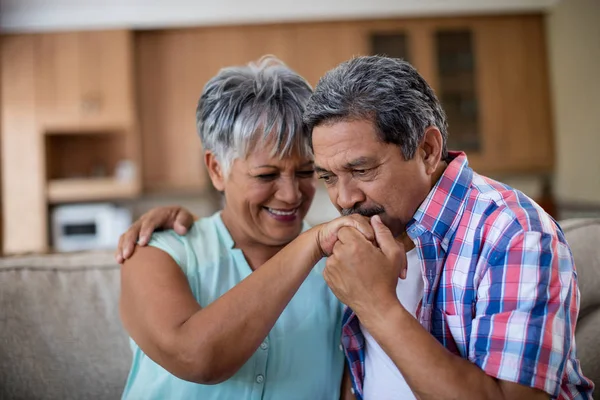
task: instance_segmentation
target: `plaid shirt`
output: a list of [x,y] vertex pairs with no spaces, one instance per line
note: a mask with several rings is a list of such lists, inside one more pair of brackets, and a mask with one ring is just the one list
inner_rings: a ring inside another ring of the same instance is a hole
[[[558,399],[590,399],[594,384],[583,376],[575,350],[575,326],[579,309],[579,294],[573,258],[561,228],[539,206],[519,191],[477,174],[469,167],[465,153],[450,153],[452,160],[439,180],[407,226],[407,233],[415,244],[423,267],[424,293],[417,315],[419,322],[449,351],[472,362],[492,377],[539,389]],[[358,400],[362,400],[364,375],[365,341],[360,329],[358,318],[348,307],[343,318],[342,342],[351,373],[355,394]]]

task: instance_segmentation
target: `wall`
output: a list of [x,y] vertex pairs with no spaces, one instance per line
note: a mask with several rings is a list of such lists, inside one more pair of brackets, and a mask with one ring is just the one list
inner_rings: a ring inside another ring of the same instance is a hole
[[552,9],[547,18],[547,31],[555,127],[557,160],[555,191],[559,202],[566,205],[573,204],[586,204],[600,207],[600,0],[567,0],[561,2]]
[[423,0],[301,0],[220,0],[216,1],[172,0],[0,0],[0,30],[9,31],[83,29],[94,29],[115,27],[136,28],[164,28],[178,26],[192,26],[297,21],[308,21],[340,19],[373,18],[424,15],[442,15],[499,13],[541,11],[554,4],[557,0]]

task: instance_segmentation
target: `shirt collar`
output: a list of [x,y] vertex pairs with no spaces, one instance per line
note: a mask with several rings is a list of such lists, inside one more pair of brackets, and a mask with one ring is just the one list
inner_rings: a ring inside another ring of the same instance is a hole
[[217,229],[219,235],[225,247],[229,249],[233,249],[235,244],[233,239],[229,231],[225,225],[222,219],[221,215],[222,211],[218,211],[214,216],[214,222]]
[[468,165],[467,156],[462,152],[449,152],[449,159],[451,160],[442,175],[418,209],[407,226],[407,234],[414,240],[427,230],[440,241],[445,252],[449,242],[457,228],[459,216],[465,208],[473,177],[473,171]]

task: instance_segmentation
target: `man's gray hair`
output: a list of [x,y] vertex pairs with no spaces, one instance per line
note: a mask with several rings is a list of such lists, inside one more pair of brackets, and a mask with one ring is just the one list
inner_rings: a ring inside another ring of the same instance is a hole
[[373,121],[383,142],[396,144],[401,148],[404,158],[408,160],[413,158],[427,128],[432,125],[439,129],[443,138],[443,151],[442,158],[447,158],[447,123],[445,114],[440,103],[429,85],[408,62],[398,59],[380,56],[363,56],[344,62],[328,72],[321,78],[306,108],[304,119],[310,132],[317,125],[362,119],[369,119]]
[[307,81],[290,69],[281,61],[272,56],[265,56],[255,63],[242,66],[224,68],[206,84],[199,100],[196,112],[197,130],[204,148],[213,152],[227,174],[234,159],[247,157],[248,153],[268,140],[275,140],[271,155],[283,158],[297,151],[303,156],[312,157],[309,133],[302,119],[306,104],[313,91]]

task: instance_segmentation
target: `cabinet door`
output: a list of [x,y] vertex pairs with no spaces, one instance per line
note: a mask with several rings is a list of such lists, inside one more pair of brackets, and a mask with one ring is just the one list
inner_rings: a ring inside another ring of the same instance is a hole
[[551,124],[548,82],[542,16],[505,16],[497,17],[455,18],[428,21],[431,26],[433,60],[435,75],[431,82],[447,114],[449,126],[449,149],[465,150],[472,166],[480,172],[491,174],[501,174],[551,172],[553,165],[553,138]]
[[477,154],[482,152],[482,132],[479,117],[480,100],[476,86],[477,80],[476,69],[478,61],[473,47],[474,37],[473,30],[468,28],[438,28],[434,34],[434,56],[437,61],[436,65],[437,77],[436,81],[437,89],[437,95],[443,106],[447,117],[449,127],[448,148]]
[[196,130],[195,111],[198,100],[205,84],[223,67],[245,64],[267,54],[272,54],[289,63],[293,53],[290,42],[293,38],[290,28],[282,25],[248,27],[221,27],[167,31],[150,31],[137,33],[136,71],[141,125],[144,169],[144,188],[150,191],[199,191],[206,188],[208,181],[204,166],[202,146]]
[[104,32],[84,32],[78,33],[79,49],[78,48],[80,77],[79,83],[80,101],[80,119],[83,127],[129,128],[133,123],[134,118],[133,77],[133,37],[131,32],[125,31],[106,31]]
[[413,20],[371,22],[369,33],[372,39],[370,53],[378,52],[374,34],[387,39],[385,53],[408,58],[434,89],[446,112],[449,125],[448,147],[453,150],[462,150],[468,154],[471,165],[480,172],[494,174],[550,172],[554,161],[547,71],[542,16],[530,16],[451,18],[432,18]]
[[66,127],[75,128],[79,127],[82,102],[80,88],[79,42],[77,33],[48,33],[34,36],[35,40],[36,111],[38,115],[38,120],[43,130],[55,128],[61,129]]
[[550,98],[543,24],[543,16],[520,16],[516,17],[490,18],[486,21],[479,21],[475,27],[476,33],[476,49],[478,56],[479,85],[481,126],[485,141],[486,164],[492,169],[501,172],[550,172],[554,164],[554,150],[550,108]]
[[311,85],[315,86],[320,78],[329,70],[341,63],[355,56],[368,54],[368,38],[365,32],[365,26],[360,22],[340,22],[338,23],[309,23],[296,25],[294,42],[292,43],[294,51],[293,58],[291,65],[298,73],[306,78]]
[[37,103],[42,129],[49,131],[88,129],[100,130],[129,128],[134,119],[132,69],[132,35],[126,31],[102,31],[98,32],[78,32],[45,34],[37,35],[36,54],[36,77]]
[[0,57],[2,65],[1,120],[1,138],[3,235],[4,239],[3,248],[4,253],[41,252],[47,250],[47,210],[45,202],[45,188],[43,140],[36,123],[34,78],[35,74],[35,38],[31,35],[8,35],[3,37]]
[[203,189],[206,180],[203,165],[200,141],[196,133],[195,122],[195,110],[197,101],[208,75],[205,70],[210,58],[208,54],[196,51],[195,44],[197,37],[183,31],[139,32],[136,37],[136,77],[140,114],[140,125],[142,140],[143,170],[143,183],[145,191],[162,191],[169,192],[180,190],[190,191]]

